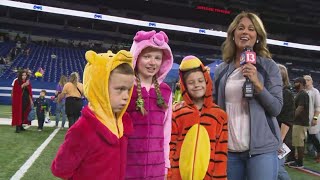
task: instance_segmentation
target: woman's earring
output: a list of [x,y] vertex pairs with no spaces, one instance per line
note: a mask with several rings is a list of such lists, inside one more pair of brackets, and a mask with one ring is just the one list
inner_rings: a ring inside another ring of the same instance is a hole
[[256,42],[258,45],[259,41],[258,38]]
[[232,39],[234,42],[234,37]]

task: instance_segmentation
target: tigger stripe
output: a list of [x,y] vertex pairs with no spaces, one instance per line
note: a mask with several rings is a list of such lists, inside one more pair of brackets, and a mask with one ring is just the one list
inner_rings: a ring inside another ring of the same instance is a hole
[[172,121],[174,124],[175,122],[175,124],[178,128],[178,124],[174,118]]
[[179,161],[180,158],[172,158],[173,161]]
[[210,162],[217,163],[221,163],[225,161],[217,160],[210,159]]
[[188,106],[192,107],[194,104],[195,103],[192,103],[188,104]]
[[218,124],[221,124],[219,121],[214,115],[205,113],[200,115],[202,116],[200,117],[207,116],[212,118],[216,121],[217,121]]
[[194,113],[192,112],[185,112],[187,113],[179,114],[180,115],[176,116],[176,119],[181,118],[179,117],[186,115]]
[[228,175],[215,176],[210,175],[207,171],[206,175],[212,178],[226,178],[227,176]]
[[200,122],[200,125],[207,126],[211,126],[213,124],[205,122]]
[[183,107],[179,107],[178,109],[173,110],[173,112],[175,112],[179,111],[185,107],[186,106],[181,106]]
[[224,141],[220,141],[220,143],[228,143],[228,140],[222,140]]
[[227,156],[227,153],[222,151],[216,151],[215,154],[218,154]]

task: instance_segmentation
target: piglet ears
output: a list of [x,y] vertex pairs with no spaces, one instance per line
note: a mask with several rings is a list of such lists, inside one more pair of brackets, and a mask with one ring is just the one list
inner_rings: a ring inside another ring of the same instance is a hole
[[148,32],[144,31],[138,31],[135,36],[134,39],[134,41],[140,42],[141,41],[150,39],[155,33],[156,35],[156,31],[154,30],[150,31],[146,31]]
[[155,35],[158,37],[162,36],[162,38],[167,44],[169,40],[168,37],[165,32],[161,31]]
[[160,44],[158,43],[162,42],[161,45],[164,42],[168,43],[169,40],[168,37],[165,32],[161,31],[157,33],[155,32],[157,31],[154,30],[150,31],[138,31],[135,36],[134,39],[134,41],[139,42],[144,40],[153,39],[153,42],[154,40],[156,44]]

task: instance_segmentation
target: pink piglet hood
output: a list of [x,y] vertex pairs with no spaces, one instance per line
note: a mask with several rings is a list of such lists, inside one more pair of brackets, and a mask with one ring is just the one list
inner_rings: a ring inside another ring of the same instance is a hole
[[162,31],[158,32],[157,34],[155,30],[151,30],[153,31],[138,31],[136,34],[132,45],[130,51],[133,55],[133,66],[135,69],[137,61],[137,60],[142,50],[148,47],[151,47],[163,50],[163,58],[161,66],[157,75],[157,79],[159,83],[163,82],[163,81],[168,73],[172,67],[173,63],[173,57],[171,49],[168,44],[169,39],[167,35]]

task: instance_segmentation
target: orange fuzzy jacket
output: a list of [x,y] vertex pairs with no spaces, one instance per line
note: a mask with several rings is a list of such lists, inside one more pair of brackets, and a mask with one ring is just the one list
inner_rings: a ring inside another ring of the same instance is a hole
[[226,112],[221,109],[213,102],[212,93],[212,81],[208,72],[198,58],[191,56],[191,60],[196,59],[204,74],[206,82],[206,90],[203,107],[199,111],[193,103],[186,90],[185,84],[182,79],[183,72],[180,71],[181,90],[184,101],[176,105],[173,109],[172,132],[170,146],[170,153],[171,169],[169,169],[168,178],[173,180],[188,179],[206,179],[227,179],[227,144],[228,140],[227,117]]

